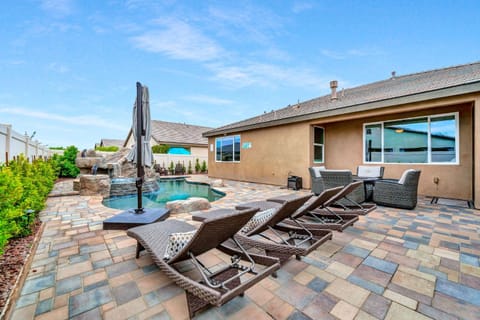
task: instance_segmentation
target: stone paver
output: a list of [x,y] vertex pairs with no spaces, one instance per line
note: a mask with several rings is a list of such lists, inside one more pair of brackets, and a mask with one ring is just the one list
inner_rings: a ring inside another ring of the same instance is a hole
[[[198,314],[195,319],[359,319],[478,319],[480,312],[480,211],[442,205],[430,205],[429,199],[421,198],[415,211],[381,207],[360,218],[355,224],[342,232],[334,232],[333,238],[299,261],[291,259],[278,272],[278,278],[268,277],[247,291],[244,296],[235,298],[221,307],[208,309]],[[158,269],[148,254],[143,253],[140,259],[135,259],[135,242],[126,235],[125,231],[102,231],[102,221],[120,211],[103,207],[101,197],[76,195],[63,183],[56,186],[40,216],[45,226],[32,262],[32,271],[28,273],[9,314],[9,319],[187,319],[188,315],[184,290],[179,287]],[[231,208],[237,204],[283,195],[308,191],[294,191],[274,186],[231,181],[225,181],[225,187],[219,188],[227,196],[211,204],[213,208]],[[206,265],[215,266],[221,262],[223,257],[217,254],[207,254],[203,260]],[[191,214],[179,214],[170,218],[191,222]],[[197,180],[206,180],[205,176],[193,177]]]

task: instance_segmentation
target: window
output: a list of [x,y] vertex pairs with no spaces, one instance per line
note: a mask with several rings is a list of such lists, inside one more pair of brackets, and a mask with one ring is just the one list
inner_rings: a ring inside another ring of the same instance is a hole
[[374,124],[364,124],[364,162],[400,163],[458,163],[458,113],[454,114],[422,117],[410,119],[397,120]]
[[320,127],[313,127],[314,129],[314,140],[313,144],[314,152],[314,160],[313,158],[314,163],[323,163],[324,161],[324,129]]
[[230,136],[218,138],[216,140],[216,161],[223,162],[240,162],[240,135],[235,136]]

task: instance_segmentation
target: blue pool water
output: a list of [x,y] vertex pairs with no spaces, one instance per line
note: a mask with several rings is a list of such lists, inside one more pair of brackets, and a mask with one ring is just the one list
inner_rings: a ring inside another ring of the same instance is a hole
[[[208,199],[211,202],[222,198],[225,194],[211,188],[208,184],[188,182],[184,179],[161,179],[157,181],[159,188],[156,192],[143,193],[142,200],[142,204],[144,208],[154,208],[165,207],[166,202],[177,200],[184,200],[190,197],[200,197]],[[104,199],[103,204],[108,207],[118,209],[122,209],[137,208],[137,195],[120,196]]]

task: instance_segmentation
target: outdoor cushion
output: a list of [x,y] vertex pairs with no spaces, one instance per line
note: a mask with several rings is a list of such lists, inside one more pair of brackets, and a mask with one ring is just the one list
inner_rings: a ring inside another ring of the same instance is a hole
[[399,184],[404,184],[404,183],[409,172],[415,172],[415,170],[413,169],[407,169],[409,170],[405,170],[401,177],[398,181]]
[[276,208],[272,208],[257,213],[249,220],[241,230],[241,232],[246,233],[254,229],[259,225],[262,224],[269,219],[275,213],[277,209]]
[[326,170],[325,166],[318,166],[314,167],[311,167],[313,171],[315,177],[321,177],[321,171]]
[[381,178],[382,177],[381,166],[358,166],[357,175],[360,177],[379,178]]
[[173,233],[169,235],[167,246],[165,251],[164,260],[167,261],[172,257],[174,256],[183,249],[186,245],[194,236],[197,230],[191,230],[193,231],[183,232]]

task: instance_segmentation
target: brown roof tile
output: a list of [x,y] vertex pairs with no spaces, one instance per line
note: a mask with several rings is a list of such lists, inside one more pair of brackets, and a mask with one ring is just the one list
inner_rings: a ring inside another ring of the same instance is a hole
[[412,96],[423,93],[474,83],[478,83],[478,89],[475,90],[480,92],[480,62],[473,63],[401,76],[397,76],[384,80],[348,89],[340,90],[337,93],[338,100],[332,101],[330,98],[330,94],[291,106],[291,105],[280,109],[251,118],[234,123],[226,125],[204,133],[206,137],[228,132],[229,130],[233,132],[272,125],[280,120],[284,123],[300,121],[299,117],[311,114],[319,114],[319,118],[322,112],[336,110],[349,113],[349,108],[351,108],[350,112],[354,112],[353,107],[368,103],[385,101],[385,105],[388,105],[388,100],[403,97]]
[[201,135],[204,134],[202,133],[213,129],[210,127],[205,127],[182,123],[177,123],[155,120],[151,120],[152,128],[152,137],[160,144],[192,144],[207,145],[209,141]]

